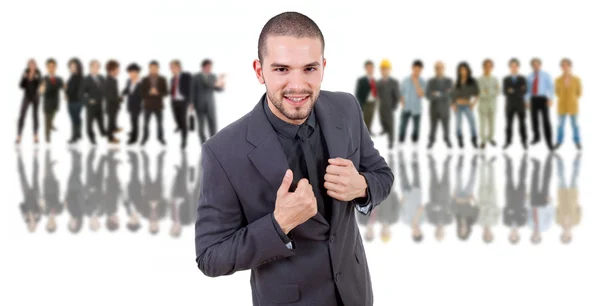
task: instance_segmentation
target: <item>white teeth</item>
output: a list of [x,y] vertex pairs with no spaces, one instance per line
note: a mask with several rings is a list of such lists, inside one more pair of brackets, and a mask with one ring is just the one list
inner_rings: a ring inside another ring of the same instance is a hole
[[293,98],[287,97],[288,99],[294,102],[299,102],[306,98],[306,97],[297,98]]

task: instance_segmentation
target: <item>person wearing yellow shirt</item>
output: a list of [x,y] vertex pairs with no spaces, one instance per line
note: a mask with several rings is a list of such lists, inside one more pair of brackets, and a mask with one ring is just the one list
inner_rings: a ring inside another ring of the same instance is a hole
[[582,93],[582,86],[579,77],[572,74],[572,60],[565,58],[561,60],[560,64],[563,74],[555,80],[555,90],[558,101],[558,114],[559,118],[557,142],[554,149],[558,149],[562,144],[564,137],[564,127],[567,115],[571,120],[573,139],[577,148],[581,150],[581,141],[578,122],[577,119],[579,111],[579,99]]

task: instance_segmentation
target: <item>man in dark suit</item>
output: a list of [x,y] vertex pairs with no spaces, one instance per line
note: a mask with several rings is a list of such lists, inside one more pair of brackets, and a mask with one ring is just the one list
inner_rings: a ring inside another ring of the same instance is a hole
[[142,106],[142,99],[140,82],[139,75],[141,68],[136,63],[132,63],[127,67],[127,71],[129,76],[126,86],[122,94],[123,96],[127,97],[127,110],[130,115],[131,126],[132,130],[129,134],[129,139],[127,144],[130,145],[136,142],[139,134],[139,116],[141,112]]
[[363,118],[365,122],[370,134],[372,134],[371,130],[371,126],[372,120],[376,106],[377,92],[376,86],[376,82],[374,76],[374,64],[371,60],[367,60],[364,65],[366,75],[358,79],[355,90],[355,96],[359,102],[363,112]]
[[170,93],[172,104],[171,103],[173,113],[177,128],[176,132],[180,130],[182,139],[181,144],[182,149],[186,147],[187,133],[187,126],[186,122],[187,110],[191,103],[190,97],[191,91],[191,75],[187,72],[182,72],[181,63],[177,60],[173,60],[170,64],[171,71],[173,75],[171,79],[171,91]]
[[95,145],[96,144],[94,131],[93,130],[93,125],[96,121],[102,137],[108,135],[104,126],[104,109],[103,105],[105,97],[104,88],[105,90],[105,80],[103,76],[99,75],[100,63],[96,60],[92,60],[90,63],[90,74],[84,79],[82,91],[82,96],[86,106],[86,116],[88,136],[91,143]]
[[121,130],[117,128],[117,119],[118,113],[120,109],[120,105],[122,101],[122,97],[119,95],[118,82],[117,77],[119,73],[119,64],[116,60],[111,60],[106,64],[107,78],[105,84],[106,105],[106,109],[108,117],[108,139],[110,143],[114,144],[118,144],[119,140],[113,135]]
[[516,115],[519,123],[519,131],[523,147],[527,150],[527,135],[525,119],[525,113],[526,109],[525,100],[525,96],[527,92],[527,83],[525,77],[517,73],[520,65],[518,59],[514,58],[509,61],[509,66],[511,71],[510,75],[504,78],[503,83],[503,91],[506,98],[505,115],[506,113],[506,142],[503,148],[506,149],[511,145],[513,130],[513,120]]
[[[207,138],[211,137],[215,134],[217,129],[216,114],[216,110],[214,94],[215,91],[219,92],[223,91],[225,85],[224,74],[217,76],[212,72],[212,60],[206,59],[201,62],[201,72],[195,75],[192,82],[192,99],[196,112],[199,127],[198,129],[201,144],[205,142]],[[209,131],[208,137],[205,134],[205,122],[207,122]]]
[[45,132],[46,142],[50,143],[51,139],[50,135],[55,128],[53,123],[60,104],[60,91],[65,88],[65,85],[62,78],[56,75],[56,62],[52,57],[46,61],[46,64],[48,75],[43,80],[40,91],[43,95],[44,101],[44,106],[43,108],[45,116]]
[[163,97],[168,96],[167,86],[167,82],[165,78],[159,74],[159,65],[157,61],[152,61],[149,65],[149,75],[142,80],[141,88],[141,92],[143,100],[144,114],[144,131],[141,144],[143,145],[147,142],[149,134],[149,125],[150,116],[153,115],[156,117],[158,130],[157,134],[159,142],[163,145],[166,145],[163,135],[163,129],[162,125],[163,119],[163,108],[164,110]]
[[391,169],[375,148],[363,120],[359,103],[351,93],[319,91],[326,62],[323,57],[324,43],[321,31],[311,19],[299,13],[289,12],[274,16],[264,27],[259,38],[258,59],[253,62],[257,80],[266,87],[266,92],[251,112],[223,129],[202,145],[200,194],[197,211],[195,244],[197,267],[206,275],[213,277],[233,274],[238,271],[251,269],[251,286],[254,305],[275,305],[279,303],[293,303],[297,305],[373,305],[373,296],[370,274],[354,210],[367,214],[389,195],[394,178]]

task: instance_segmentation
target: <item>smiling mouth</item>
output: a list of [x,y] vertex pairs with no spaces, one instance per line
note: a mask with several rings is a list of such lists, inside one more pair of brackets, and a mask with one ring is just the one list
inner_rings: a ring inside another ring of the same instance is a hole
[[310,95],[305,95],[299,96],[293,95],[295,96],[289,96],[285,95],[284,97],[287,102],[293,105],[299,106],[300,105],[304,104],[308,99]]

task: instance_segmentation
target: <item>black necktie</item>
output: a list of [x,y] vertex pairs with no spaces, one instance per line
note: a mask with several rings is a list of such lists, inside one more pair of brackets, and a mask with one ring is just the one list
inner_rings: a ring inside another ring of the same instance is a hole
[[307,124],[303,124],[299,129],[296,136],[300,141],[302,147],[303,155],[305,161],[308,174],[308,179],[313,189],[317,202],[318,210],[320,214],[327,218],[325,213],[324,202],[318,190],[319,186],[317,170],[317,165],[315,157],[315,154],[311,148],[309,138],[313,132],[314,128]]

